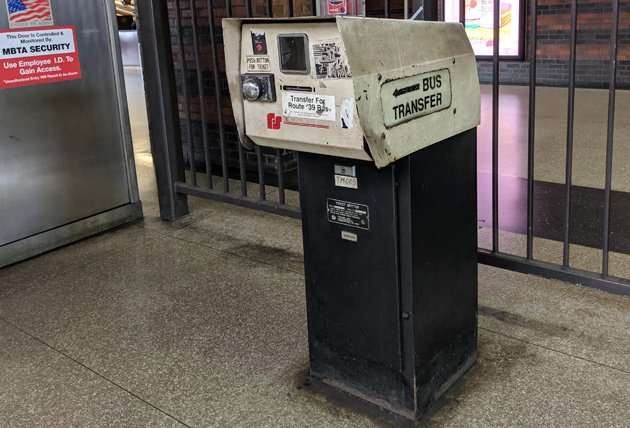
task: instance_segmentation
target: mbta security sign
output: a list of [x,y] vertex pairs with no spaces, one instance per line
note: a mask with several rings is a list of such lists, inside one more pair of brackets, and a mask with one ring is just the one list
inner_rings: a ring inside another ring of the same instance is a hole
[[81,72],[74,27],[50,27],[34,30],[10,30],[0,31],[0,89],[41,84],[68,80],[81,79]]
[[433,71],[387,82],[381,87],[381,95],[384,123],[387,128],[449,108],[452,100],[450,74],[447,68]]

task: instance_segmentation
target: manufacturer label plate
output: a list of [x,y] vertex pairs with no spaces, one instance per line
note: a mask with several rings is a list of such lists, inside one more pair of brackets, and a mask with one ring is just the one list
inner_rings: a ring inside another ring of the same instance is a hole
[[367,205],[346,201],[327,198],[327,213],[329,222],[366,230],[369,230],[369,209]]
[[387,128],[449,108],[452,100],[450,72],[447,68],[387,82],[381,88],[381,98],[384,123]]

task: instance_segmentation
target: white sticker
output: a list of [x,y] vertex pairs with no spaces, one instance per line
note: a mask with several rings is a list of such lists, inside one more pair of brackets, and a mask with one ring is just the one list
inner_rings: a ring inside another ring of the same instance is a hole
[[300,118],[332,121],[336,121],[336,116],[335,97],[327,95],[316,95],[300,93],[283,92],[282,96],[283,108],[283,115],[288,118]]
[[347,98],[342,101],[340,113],[340,124],[342,129],[349,129],[353,128],[354,104],[354,98]]
[[358,189],[358,180],[356,177],[352,177],[341,175],[335,175],[335,186],[340,187],[356,189]]
[[357,234],[345,231],[342,231],[341,234],[342,239],[347,240],[353,242],[357,242],[358,240],[358,236]]
[[270,72],[270,61],[268,56],[246,56],[247,70],[249,72]]
[[18,59],[42,56],[61,55],[76,53],[75,39],[73,27],[60,27],[43,30],[25,30],[17,31],[13,30],[2,31],[0,34],[0,60]]

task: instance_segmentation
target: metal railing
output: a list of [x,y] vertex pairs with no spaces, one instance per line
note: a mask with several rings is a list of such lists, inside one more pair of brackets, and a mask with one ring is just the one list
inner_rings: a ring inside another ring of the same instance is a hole
[[[310,5],[310,13],[316,10],[316,1],[302,2],[287,0],[283,7],[271,0],[232,2],[207,0],[205,4],[192,0],[170,0],[170,10],[162,0],[139,2],[140,34],[144,65],[152,147],[159,189],[161,214],[163,219],[175,219],[187,213],[186,196],[207,198],[298,218],[299,212],[295,196],[298,184],[290,177],[296,167],[291,159],[292,153],[281,150],[256,148],[252,151],[246,150],[238,143],[232,117],[226,116],[230,111],[227,85],[221,67],[222,36],[217,11],[226,17],[234,16],[235,12],[248,17],[273,17],[275,7],[285,16],[295,16],[295,5]],[[527,139],[527,211],[525,251],[524,257],[504,252],[500,250],[499,184],[499,155],[501,148],[499,139],[500,61],[500,2],[494,2],[492,105],[492,215],[491,248],[479,250],[479,261],[486,264],[581,284],[620,294],[630,295],[630,281],[610,276],[609,271],[611,195],[619,23],[619,0],[612,0],[612,24],[610,42],[610,67],[602,242],[603,257],[601,271],[595,272],[570,267],[570,250],[575,109],[577,24],[578,11],[577,0],[571,0],[571,11],[565,179],[564,185],[563,258],[561,265],[534,259],[535,180],[534,176],[537,76],[537,3],[529,1],[529,77]],[[369,15],[402,18],[404,10],[392,10],[390,1],[384,0],[380,10],[366,9]],[[437,2],[424,2],[425,10],[432,10],[436,18],[440,9]],[[460,18],[464,24],[465,0],[460,0]]]
[[619,22],[619,0],[612,0],[612,16],[611,20],[608,117],[606,153],[602,242],[602,262],[600,272],[595,272],[574,268],[570,266],[571,232],[571,217],[573,182],[576,72],[576,54],[578,23],[578,0],[571,0],[567,115],[564,194],[563,247],[562,265],[536,260],[533,254],[534,228],[534,160],[536,117],[536,100],[537,20],[537,2],[533,1],[529,3],[530,44],[529,49],[529,91],[527,169],[527,213],[526,256],[521,257],[499,251],[499,152],[500,148],[498,135],[499,125],[499,57],[500,35],[499,30],[500,2],[495,2],[494,18],[493,68],[492,91],[493,95],[492,110],[492,248],[488,250],[479,249],[479,259],[482,263],[517,271],[580,284],[620,294],[630,295],[630,280],[609,276],[612,169],[615,116],[615,107]]

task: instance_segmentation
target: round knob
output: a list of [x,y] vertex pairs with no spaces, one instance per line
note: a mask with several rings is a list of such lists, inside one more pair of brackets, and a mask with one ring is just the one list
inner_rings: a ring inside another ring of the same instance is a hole
[[252,79],[246,79],[243,83],[243,94],[246,99],[250,101],[253,101],[259,98],[261,94],[261,89],[259,84],[256,80]]

